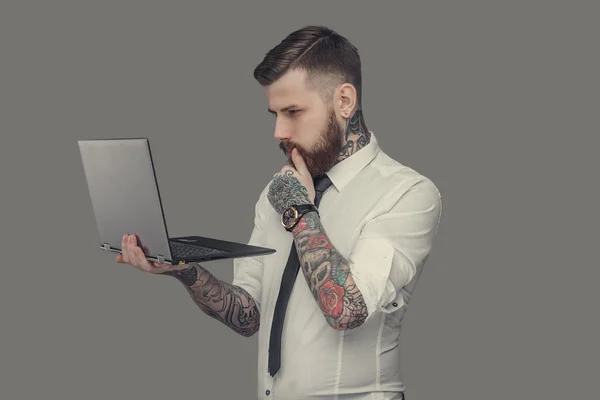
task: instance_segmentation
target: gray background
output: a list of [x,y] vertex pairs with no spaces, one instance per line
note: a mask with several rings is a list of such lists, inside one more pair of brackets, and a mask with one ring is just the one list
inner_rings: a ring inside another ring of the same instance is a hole
[[[598,244],[598,160],[598,8],[591,2],[406,2],[388,3],[308,2],[202,5],[198,2],[1,2],[0,9],[1,254],[0,303],[0,399],[255,399],[257,337],[245,339],[201,312],[176,280],[143,273],[114,261],[114,256],[101,251],[77,145],[77,139],[146,136],[151,142],[168,225],[173,235],[195,234],[246,242],[251,234],[255,201],[267,181],[286,161],[273,137],[274,119],[267,112],[267,100],[251,73],[266,53],[289,33],[308,24],[326,24],[358,46],[363,62],[365,120],[389,155],[432,179],[442,192],[444,211],[437,241],[404,321],[402,366],[409,400],[450,399],[589,399],[598,397],[598,258],[593,252]],[[219,279],[232,282],[232,261],[205,264]]]

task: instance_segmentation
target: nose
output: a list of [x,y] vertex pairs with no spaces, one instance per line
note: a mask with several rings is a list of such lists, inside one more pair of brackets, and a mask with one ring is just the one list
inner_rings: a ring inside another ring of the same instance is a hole
[[276,122],[275,127],[274,138],[280,141],[285,140],[289,140],[291,136],[290,131],[282,122],[279,118]]

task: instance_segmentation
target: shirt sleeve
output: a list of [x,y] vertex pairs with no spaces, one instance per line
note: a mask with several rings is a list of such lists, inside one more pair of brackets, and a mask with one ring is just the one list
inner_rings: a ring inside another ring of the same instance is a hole
[[438,228],[442,206],[440,192],[430,179],[423,178],[412,183],[408,190],[399,189],[382,200],[382,207],[378,207],[374,215],[369,216],[348,259],[352,276],[366,303],[368,314],[367,320],[376,312],[390,312],[386,308],[395,298],[399,308],[404,305],[402,296],[396,296],[404,286],[410,282],[424,263],[430,252]]
[[[248,292],[253,298],[260,312],[261,306],[261,296],[263,269],[263,256],[237,258],[233,259],[234,269],[232,285],[242,288]],[[266,195],[268,190],[265,188],[261,194],[255,206],[254,227],[250,238],[248,244],[261,247],[266,247],[266,235],[264,219],[265,209],[265,204],[268,200]]]

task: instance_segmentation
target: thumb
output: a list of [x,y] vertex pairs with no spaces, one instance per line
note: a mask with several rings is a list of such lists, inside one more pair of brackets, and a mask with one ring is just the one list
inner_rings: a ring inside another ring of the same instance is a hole
[[294,162],[294,164],[298,172],[303,175],[307,175],[308,173],[308,168],[307,168],[303,158],[302,157],[299,152],[296,148],[294,148],[292,153],[292,157]]

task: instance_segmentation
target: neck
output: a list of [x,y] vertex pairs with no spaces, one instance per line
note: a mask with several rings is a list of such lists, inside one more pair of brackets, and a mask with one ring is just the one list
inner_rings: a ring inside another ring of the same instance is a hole
[[371,135],[364,121],[361,107],[359,105],[347,122],[344,139],[345,143],[338,158],[338,163],[354,154],[367,145],[370,141]]

